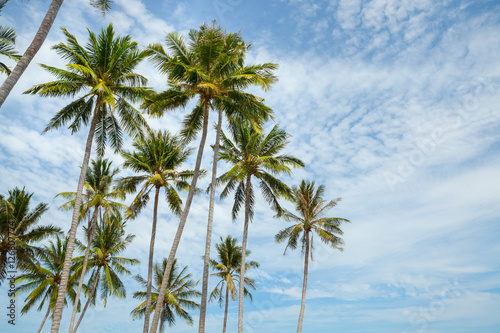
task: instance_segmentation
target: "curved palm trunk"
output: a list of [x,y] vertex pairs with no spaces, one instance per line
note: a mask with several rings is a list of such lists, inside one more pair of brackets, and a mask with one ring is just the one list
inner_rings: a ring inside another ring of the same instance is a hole
[[224,317],[223,326],[223,333],[227,332],[226,331],[227,321],[228,311],[228,307],[229,299],[228,301],[229,293],[229,289],[226,283],[225,307]]
[[69,333],[73,333],[73,328],[74,322],[76,318],[76,314],[78,309],[78,305],[81,291],[83,286],[84,277],[86,272],[91,243],[92,239],[93,239],[93,235],[97,221],[98,215],[98,207],[95,207],[94,216],[92,221],[92,225],[90,227],[87,242],[87,248],[86,248],[84,260],[78,288],[74,304],[71,320],[69,328]]
[[148,333],[150,316],[151,299],[152,279],[154,247],[156,231],[158,201],[159,197],[160,187],[156,187],[153,218],[151,237],[149,253],[148,271],[147,290],[147,296],[145,312],[145,318],[143,330],[143,333]]
[[53,0],[32,42],[12,71],[7,77],[0,88],[0,108],[7,97],[29,64],[43,44],[57,15],[58,11],[64,0]]
[[37,333],[40,333],[44,325],[44,324],[50,313],[50,306],[49,304],[48,309],[45,315],[45,316],[42,321],[41,325],[38,330]]
[[250,201],[251,179],[251,175],[247,175],[246,185],[245,212],[244,223],[244,227],[242,245],[242,252],[240,273],[239,294],[239,300],[238,323],[238,333],[243,333],[243,309],[244,301],[243,303],[244,293],[244,276],[245,272],[246,260],[246,251],[248,231],[249,218],[250,206]]
[[96,105],[86,144],[85,152],[75,199],[75,205],[72,218],[72,222],[68,240],[62,275],[54,311],[51,333],[58,333],[62,315],[62,313],[69,275],[75,240],[79,217],[83,188],[91,152],[93,138],[99,114],[100,106],[100,98],[97,98]]
[[306,288],[307,288],[308,266],[309,252],[310,248],[309,243],[309,232],[306,231],[305,244],[305,255],[304,272],[304,276],[302,294],[301,308],[300,311],[298,325],[297,329],[297,333],[301,333],[304,314],[305,308]]
[[209,213],[208,217],[206,241],[204,260],[203,278],[202,285],[202,293],[200,307],[200,312],[199,333],[205,333],[205,325],[207,301],[209,268],[210,254],[211,241],[213,221],[215,197],[215,191],[218,154],[219,150],[220,136],[222,121],[222,110],[219,110],[215,145],[214,148],[214,153],[212,171],[212,176],[210,190]]
[[[186,202],[171,249],[168,259],[167,265],[165,269],[157,301],[157,304],[163,304],[165,296],[168,280],[176,253],[189,212],[192,201],[195,191],[205,144],[207,135],[209,112],[209,102],[206,100],[205,105],[202,134],[198,151],[193,177]],[[150,333],[156,333],[160,317],[161,307],[156,306],[150,329]]]
[[76,332],[83,318],[88,307],[97,287],[99,277],[101,268],[101,266],[99,266],[97,270],[95,280],[90,294],[84,307],[77,323],[75,327],[73,332]]

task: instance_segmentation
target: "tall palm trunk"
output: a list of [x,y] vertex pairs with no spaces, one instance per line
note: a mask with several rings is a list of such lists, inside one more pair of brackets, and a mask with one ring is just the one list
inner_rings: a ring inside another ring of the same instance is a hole
[[37,333],[40,333],[44,325],[44,324],[50,313],[50,305],[49,303],[48,309],[46,313],[38,330]]
[[93,235],[97,221],[98,215],[98,207],[96,206],[94,211],[94,215],[91,226],[90,225],[87,241],[87,248],[86,248],[84,260],[78,288],[75,300],[71,319],[69,329],[69,333],[73,333],[73,328],[74,322],[76,318],[76,313],[77,313],[81,290],[82,290],[84,278],[86,272],[90,250],[91,243],[93,238]]
[[205,250],[202,286],[202,293],[200,305],[200,312],[199,333],[205,333],[205,325],[207,301],[209,269],[210,253],[212,230],[215,199],[215,189],[217,174],[217,165],[220,142],[220,136],[222,121],[222,111],[220,108],[218,115],[218,119],[213,161],[212,172],[212,176],[210,188],[210,192],[209,211],[207,227],[206,244]]
[[30,45],[12,71],[7,77],[0,88],[0,108],[7,97],[29,64],[43,44],[57,15],[58,11],[64,0],[53,0],[43,20],[39,29]]
[[75,204],[72,218],[72,222],[68,240],[63,271],[56,301],[51,329],[51,333],[58,333],[62,315],[62,313],[69,275],[75,240],[79,217],[83,188],[83,187],[90,157],[93,139],[101,105],[100,98],[98,97],[96,102],[96,106],[94,112],[86,144],[85,152],[81,170],[80,177],[75,198]]
[[243,333],[243,310],[244,286],[244,279],[245,269],[246,251],[248,231],[249,218],[250,208],[251,180],[251,175],[248,175],[246,181],[246,186],[245,190],[246,194],[245,201],[245,208],[244,227],[242,245],[242,252],[240,273],[239,294],[239,300],[238,323],[238,333]]
[[75,327],[73,332],[76,332],[85,314],[87,309],[96,290],[100,273],[101,267],[100,265],[97,270],[95,280],[90,294],[84,307],[77,323]]
[[228,310],[229,298],[228,300],[229,294],[229,289],[226,281],[226,287],[225,304],[224,318],[223,325],[223,333],[227,332],[226,331],[227,322]]
[[[157,300],[157,304],[163,304],[165,296],[167,284],[180,240],[187,218],[195,191],[205,144],[207,135],[209,115],[209,101],[205,101],[205,106],[203,123],[202,134],[198,151],[195,167],[191,184],[186,202],[171,249],[168,259]],[[161,306],[156,306],[150,329],[150,333],[156,333],[160,317]]]
[[156,231],[158,202],[159,196],[160,188],[157,185],[155,195],[154,208],[152,228],[150,245],[149,254],[148,271],[147,290],[147,296],[145,312],[145,318],[143,330],[143,333],[148,333],[149,327],[150,314],[151,300],[151,296],[153,268],[153,263],[154,247]]
[[297,333],[301,333],[304,314],[305,308],[306,288],[307,288],[308,266],[309,252],[310,248],[309,241],[309,232],[306,231],[305,240],[305,253],[304,272],[304,276],[302,294],[301,308],[300,311],[298,325],[297,329]]

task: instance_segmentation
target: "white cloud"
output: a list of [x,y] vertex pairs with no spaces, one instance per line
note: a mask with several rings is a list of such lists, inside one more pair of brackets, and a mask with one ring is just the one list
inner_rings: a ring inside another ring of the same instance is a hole
[[352,1],[346,0],[340,0],[337,13],[337,20],[343,29],[354,29],[359,23],[359,16],[358,16],[361,6],[361,1],[359,0]]

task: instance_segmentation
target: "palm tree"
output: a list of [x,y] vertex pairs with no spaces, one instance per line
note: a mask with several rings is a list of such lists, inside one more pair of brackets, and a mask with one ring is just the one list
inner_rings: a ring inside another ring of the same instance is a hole
[[[92,160],[90,168],[87,171],[85,181],[85,191],[83,201],[80,210],[81,211],[80,218],[87,216],[88,222],[87,230],[88,230],[87,246],[84,257],[83,267],[80,278],[76,299],[71,318],[69,332],[71,332],[75,321],[77,310],[77,306],[82,288],[90,250],[89,244],[91,243],[98,217],[105,215],[108,217],[114,214],[118,214],[128,207],[123,204],[112,200],[117,199],[124,200],[125,198],[123,191],[116,189],[111,189],[114,183],[114,179],[119,172],[119,168],[111,169],[112,162],[107,159],[99,158],[96,160]],[[70,210],[74,208],[76,192],[62,192],[57,195],[71,200],[59,207],[64,210]]]
[[293,225],[280,231],[275,237],[276,242],[280,243],[286,240],[287,244],[285,251],[289,248],[296,249],[300,237],[302,252],[305,256],[303,285],[301,306],[298,324],[297,333],[301,333],[305,306],[305,301],[308,273],[308,263],[309,255],[313,259],[312,248],[313,250],[313,231],[319,237],[321,241],[335,249],[342,251],[343,240],[336,235],[343,235],[340,225],[344,222],[351,222],[345,218],[329,217],[323,217],[326,211],[336,206],[341,199],[339,198],[332,200],[327,203],[323,200],[324,186],[320,185],[316,190],[315,183],[303,180],[299,187],[294,186],[292,189],[293,193],[292,198],[296,210],[299,214],[298,216],[285,209],[281,212],[280,216],[286,221],[294,223]]
[[[0,89],[0,108],[11,91],[32,60],[43,44],[50,30],[60,8],[64,0],[52,0],[48,10],[32,42],[18,62],[12,72],[3,83]],[[110,10],[112,1],[110,0],[90,0],[90,4],[99,10],[103,13]],[[2,6],[9,0],[3,0]]]
[[[244,279],[248,230],[249,221],[253,218],[254,208],[254,194],[251,182],[253,176],[260,182],[261,193],[266,200],[278,214],[282,210],[277,200],[281,196],[289,197],[291,192],[288,186],[272,175],[290,174],[290,167],[304,167],[304,163],[295,157],[280,153],[286,147],[288,136],[286,132],[276,126],[266,135],[246,122],[238,122],[232,128],[233,142],[223,133],[220,159],[231,164],[232,168],[217,179],[218,184],[226,183],[225,187],[221,194],[221,198],[225,197],[236,188],[232,213],[233,220],[237,217],[239,211],[244,201],[245,205],[244,227],[242,243],[242,264],[240,270],[240,277]],[[239,290],[239,302],[238,331],[243,333],[243,290],[244,286],[240,283]]]
[[[186,116],[182,133],[186,141],[192,140],[201,128],[202,132],[192,183],[168,259],[169,264],[173,262],[190,208],[195,189],[207,134],[209,113],[210,109],[216,110],[218,114],[217,128],[212,173],[212,188],[210,199],[205,256],[199,332],[204,332],[208,284],[208,273],[214,204],[214,190],[217,167],[217,159],[223,112],[230,119],[249,118],[257,124],[270,118],[271,109],[264,105],[262,99],[243,91],[248,87],[257,86],[267,90],[276,79],[272,73],[278,66],[270,63],[244,66],[244,56],[250,45],[244,43],[240,33],[228,33],[214,23],[213,25],[202,25],[199,30],[191,30],[189,34],[189,42],[187,46],[182,36],[176,33],[167,34],[166,41],[170,54],[158,43],[148,47],[149,53],[159,70],[167,74],[171,88],[147,100],[144,105],[151,114],[159,116],[166,110],[185,105],[194,97],[198,98],[196,106],[192,112]],[[160,310],[156,309],[151,326],[151,333],[156,332]],[[171,268],[171,264],[166,267],[164,277],[165,283]],[[165,289],[162,285],[158,300],[163,301]]]
[[[28,266],[33,259],[40,253],[40,248],[34,245],[38,242],[61,233],[60,229],[52,225],[42,226],[37,225],[43,215],[48,209],[48,205],[44,203],[38,204],[34,209],[30,210],[30,201],[34,193],[27,193],[24,188],[22,190],[16,187],[12,190],[8,191],[9,196],[6,198],[0,194],[0,284],[6,277],[8,270],[22,269]],[[14,249],[16,251],[15,256],[10,256],[9,252]]]
[[[176,259],[175,258],[167,281],[166,296],[162,302],[160,307],[160,332],[164,331],[165,321],[172,327],[176,322],[176,316],[185,320],[188,325],[193,326],[193,320],[187,310],[195,309],[199,308],[199,304],[191,300],[191,298],[200,297],[201,293],[194,289],[195,283],[191,278],[191,274],[187,274],[188,266],[185,266],[179,273]],[[163,259],[161,266],[157,262],[154,266],[154,277],[155,285],[151,294],[151,310],[157,309],[158,300],[158,293],[163,278],[163,274],[167,265],[167,259]],[[134,299],[145,300],[130,313],[133,318],[140,318],[146,314],[146,305],[147,291],[138,291],[133,294]],[[147,288],[148,282],[140,275],[133,277],[143,288]]]
[[[101,293],[100,296],[106,306],[108,296],[115,296],[121,298],[126,298],[126,292],[125,287],[119,276],[120,275],[130,276],[130,271],[124,266],[131,265],[139,265],[139,260],[117,256],[122,253],[136,236],[130,234],[125,237],[124,225],[119,215],[111,215],[108,221],[102,219],[97,226],[94,237],[91,244],[91,253],[88,265],[93,271],[88,283],[89,289],[92,284],[92,286],[85,305],[73,331],[76,332],[91,301],[95,303],[95,298],[96,290],[100,289]],[[83,257],[78,257],[73,260],[80,267],[76,270],[79,275],[83,265]],[[81,245],[82,249],[86,247]]]
[[175,215],[180,215],[182,211],[182,201],[176,190],[188,189],[190,184],[185,181],[193,176],[193,172],[188,170],[178,171],[179,167],[184,163],[190,154],[190,150],[185,148],[180,142],[178,138],[165,131],[149,131],[149,137],[137,140],[133,144],[135,151],[131,152],[126,151],[121,153],[124,160],[124,168],[130,169],[140,175],[122,178],[120,187],[128,192],[135,192],[138,185],[143,184],[128,212],[130,218],[135,218],[147,204],[150,198],[150,194],[153,189],[155,194],[154,201],[152,229],[149,253],[147,289],[147,296],[144,329],[147,333],[149,326],[153,264],[154,247],[158,210],[158,202],[161,188],[165,191],[166,199],[170,209]]
[[[225,305],[223,327],[223,333],[226,332],[229,298],[229,292],[231,292],[231,299],[235,300],[238,293],[236,287],[235,280],[241,285],[240,273],[241,269],[242,250],[240,246],[237,246],[237,240],[228,235],[225,239],[220,238],[220,243],[216,244],[216,248],[218,255],[218,260],[210,260],[210,267],[217,272],[209,275],[219,277],[220,280],[210,295],[210,301],[217,299],[220,306],[225,299]],[[258,268],[260,264],[255,261],[247,262],[245,269]],[[254,289],[255,290],[254,279],[244,278],[244,284]],[[245,286],[244,291],[244,296],[249,296],[252,300],[252,296]],[[246,255],[250,255],[250,251],[246,250]]]
[[[26,282],[25,284],[19,286],[16,291],[16,294],[21,294],[25,292],[30,292],[24,301],[25,303],[20,314],[24,314],[31,310],[36,303],[40,302],[37,310],[41,311],[47,301],[47,311],[37,332],[40,333],[47,318],[54,309],[61,278],[63,267],[67,243],[67,237],[64,241],[57,236],[56,243],[50,241],[48,246],[44,246],[44,248],[40,255],[39,262],[30,262],[25,269],[25,273],[16,278],[16,284]],[[64,301],[66,306],[68,302],[68,298],[79,307],[79,303],[75,300],[76,294],[75,289],[78,279],[78,274],[72,274],[68,281],[68,286],[65,299]]]
[[82,166],[76,194],[68,245],[67,255],[52,326],[52,332],[58,332],[62,313],[62,302],[66,287],[79,217],[83,187],[95,133],[97,144],[97,151],[99,155],[103,154],[107,141],[114,149],[119,149],[123,141],[122,127],[132,137],[142,136],[142,128],[147,126],[144,117],[128,102],[140,100],[149,94],[151,90],[142,86],[147,82],[145,78],[132,72],[146,54],[139,51],[135,42],[128,36],[115,38],[112,24],[102,30],[99,36],[89,31],[89,40],[86,46],[82,47],[73,35],[63,28],[68,43],[59,43],[53,47],[67,63],[67,69],[63,69],[42,65],[46,69],[57,77],[57,81],[37,85],[25,93],[38,94],[44,97],[72,97],[82,92],[84,94],[59,111],[46,127],[45,131],[56,129],[66,124],[73,133],[79,130],[82,125],[90,124]]

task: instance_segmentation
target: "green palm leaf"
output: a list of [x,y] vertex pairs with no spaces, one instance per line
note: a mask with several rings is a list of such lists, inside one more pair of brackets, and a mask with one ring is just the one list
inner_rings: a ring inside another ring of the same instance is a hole
[[[38,242],[61,234],[60,228],[50,225],[42,226],[38,225],[43,215],[48,209],[48,205],[43,203],[38,204],[35,208],[30,209],[30,204],[33,193],[27,193],[24,188],[20,189],[16,187],[8,192],[9,196],[6,198],[0,194],[0,283],[5,279],[7,270],[23,269],[30,267],[30,263],[43,254],[43,249],[35,245]],[[12,264],[8,264],[9,252],[12,248],[12,240],[14,243],[14,248],[16,252],[16,263],[14,268]]]
[[[24,273],[16,278],[16,295],[20,295],[29,292],[24,301],[24,305],[21,310],[21,314],[27,313],[34,307],[36,303],[40,303],[38,309],[39,312],[47,302],[48,310],[53,312],[55,305],[54,299],[57,295],[64,262],[67,239],[63,240],[57,236],[56,241],[49,241],[49,246],[44,246],[38,262],[31,261],[24,269]],[[69,280],[69,284],[66,297],[73,301],[76,293],[75,288],[78,284],[75,272],[72,270],[72,275]]]
[[[67,62],[66,69],[61,69],[50,66],[42,65],[44,69],[53,74],[58,80],[37,85],[26,91],[27,94],[38,94],[44,97],[74,97],[81,93],[85,94],[57,113],[47,126],[45,131],[56,129],[67,124],[73,133],[79,130],[82,124],[88,125],[94,117],[98,117],[95,139],[97,143],[97,151],[100,155],[104,154],[105,147],[109,144],[113,149],[119,149],[123,143],[123,132],[134,138],[141,134],[143,128],[147,128],[146,122],[140,112],[129,103],[140,101],[150,95],[153,90],[145,87],[146,81],[144,77],[133,72],[135,68],[147,54],[137,50],[137,43],[131,41],[130,36],[120,37],[115,37],[113,27],[110,25],[97,36],[89,30],[89,40],[86,46],[80,45],[74,36],[63,28],[67,41],[52,47]],[[105,6],[105,2],[97,1]]]
[[[17,62],[22,56],[16,52],[14,47],[15,43],[16,36],[15,31],[11,28],[0,25],[0,54],[9,58]],[[4,63],[0,62],[0,71],[6,73],[8,76],[11,72],[10,69]]]
[[[181,271],[177,265],[177,260],[174,261],[170,275],[168,280],[167,293],[163,302],[161,320],[160,326],[162,330],[166,322],[170,326],[176,325],[175,317],[177,316],[185,320],[188,325],[192,326],[193,320],[191,316],[186,310],[193,310],[198,308],[199,304],[190,299],[200,297],[200,293],[194,289],[195,283],[191,278],[191,274],[187,274],[187,265]],[[156,310],[158,293],[163,277],[163,273],[168,261],[164,259],[161,264],[155,263],[153,268],[154,274],[154,283],[151,294],[151,311]],[[134,318],[142,318],[145,314],[146,300],[132,310],[131,315]],[[145,289],[148,283],[142,276],[137,275],[133,278]],[[141,300],[146,298],[147,293],[144,291],[138,291],[133,294],[133,298]]]

